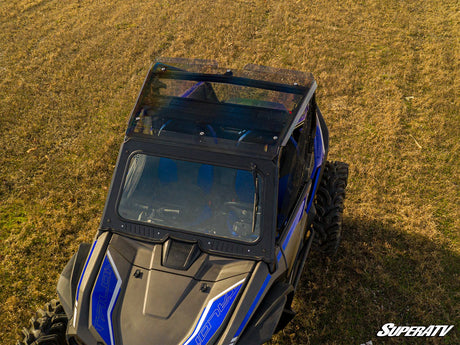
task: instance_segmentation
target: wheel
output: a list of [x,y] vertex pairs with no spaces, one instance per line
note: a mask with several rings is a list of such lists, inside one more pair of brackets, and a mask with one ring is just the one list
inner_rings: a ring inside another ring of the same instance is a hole
[[341,239],[342,227],[342,218],[344,206],[345,193],[345,189],[347,185],[348,173],[348,164],[341,162],[332,162],[326,161],[323,174],[316,196],[315,204],[316,210],[316,215],[313,222],[313,228],[315,232],[315,236],[313,240],[314,247],[320,252],[328,256],[333,256],[337,250]]
[[17,341],[17,345],[68,345],[66,338],[66,332],[68,319],[61,304],[58,300],[53,300],[46,304],[44,309],[39,309],[36,313],[30,320],[31,325],[28,329],[24,327],[22,331],[24,337],[22,341]]

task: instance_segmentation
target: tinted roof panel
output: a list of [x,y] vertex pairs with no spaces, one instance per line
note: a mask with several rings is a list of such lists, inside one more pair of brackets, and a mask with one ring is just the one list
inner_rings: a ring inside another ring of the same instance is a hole
[[193,64],[177,63],[172,66],[157,62],[148,75],[131,118],[127,134],[146,136],[156,140],[167,137],[172,138],[174,133],[195,138],[206,138],[211,145],[231,144],[236,147],[254,144],[261,146],[265,152],[271,147],[279,145],[283,136],[295,120],[309,90],[308,86],[291,83],[281,83],[287,80],[300,80],[304,82],[311,82],[307,75],[301,72],[280,70],[253,65],[238,71],[220,70],[215,63],[201,60],[185,60],[185,62],[200,62]]
[[[290,85],[294,85],[295,83],[301,86],[310,87],[314,81],[313,74],[294,70],[270,67],[252,64],[246,64],[243,68],[237,69],[232,69],[233,76],[240,77]],[[216,61],[212,60],[178,58],[170,58],[164,57],[158,59],[157,63],[175,67],[182,70],[198,73],[223,74],[227,71],[227,68],[220,67]]]

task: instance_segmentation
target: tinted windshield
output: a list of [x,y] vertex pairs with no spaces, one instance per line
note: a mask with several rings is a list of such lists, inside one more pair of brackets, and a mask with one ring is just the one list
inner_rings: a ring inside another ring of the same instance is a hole
[[250,171],[159,157],[142,154],[136,154],[131,159],[118,209],[119,215],[126,219],[155,225],[248,242],[257,240],[260,233],[260,219],[261,209],[258,202],[260,193],[259,178]]

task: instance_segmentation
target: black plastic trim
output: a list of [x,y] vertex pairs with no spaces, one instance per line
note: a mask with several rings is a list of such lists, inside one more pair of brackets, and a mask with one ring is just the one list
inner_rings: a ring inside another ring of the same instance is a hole
[[57,285],[57,292],[66,314],[70,318],[73,312],[75,300],[75,295],[80,276],[89,253],[91,246],[89,243],[81,243],[77,251],[68,262],[62,272]]

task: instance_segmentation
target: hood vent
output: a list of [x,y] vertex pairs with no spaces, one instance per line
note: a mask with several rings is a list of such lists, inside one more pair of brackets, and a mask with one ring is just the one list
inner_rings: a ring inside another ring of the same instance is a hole
[[187,271],[200,255],[201,252],[197,244],[193,243],[186,242],[173,239],[169,239],[163,244],[162,255],[162,265],[169,268]]

